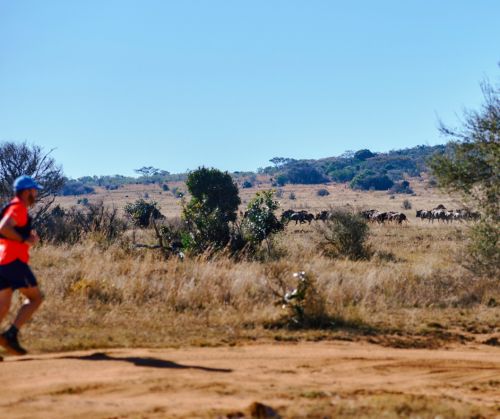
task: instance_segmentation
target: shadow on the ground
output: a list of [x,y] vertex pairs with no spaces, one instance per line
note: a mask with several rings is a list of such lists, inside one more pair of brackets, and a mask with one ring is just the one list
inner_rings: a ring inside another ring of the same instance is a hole
[[149,357],[126,357],[112,356],[102,352],[97,352],[87,355],[71,355],[59,356],[52,358],[36,359],[38,358],[21,358],[16,361],[24,361],[64,359],[90,361],[120,361],[127,362],[139,367],[159,368],[160,369],[166,368],[167,369],[194,369],[208,372],[229,373],[233,371],[232,369],[214,368],[192,365],[185,365],[176,363],[172,361]]

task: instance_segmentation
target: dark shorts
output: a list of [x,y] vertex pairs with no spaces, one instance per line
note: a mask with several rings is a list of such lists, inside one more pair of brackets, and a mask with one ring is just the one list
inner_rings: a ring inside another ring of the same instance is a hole
[[9,288],[13,290],[21,288],[35,287],[38,285],[35,277],[28,265],[17,259],[9,264],[0,265],[0,290],[8,289]]

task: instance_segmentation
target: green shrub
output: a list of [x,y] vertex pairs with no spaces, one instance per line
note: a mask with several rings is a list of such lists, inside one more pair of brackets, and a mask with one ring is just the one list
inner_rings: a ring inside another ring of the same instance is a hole
[[396,183],[391,187],[390,191],[391,193],[406,194],[413,194],[414,192],[412,188],[411,189],[410,184],[408,181],[404,180]]
[[351,189],[372,190],[387,190],[391,188],[394,183],[387,175],[383,174],[378,174],[371,171],[364,171],[353,178],[350,184]]
[[480,110],[465,112],[461,127],[457,129],[451,129],[442,124],[439,131],[451,140],[444,152],[435,155],[429,162],[430,166],[439,186],[447,191],[461,194],[464,199],[479,210],[481,217],[480,222],[470,229],[467,264],[468,268],[477,273],[489,275],[498,278],[499,260],[500,203],[500,88],[484,83],[482,87],[484,100]]
[[410,201],[406,199],[405,199],[402,204],[402,208],[406,210],[408,210],[412,208],[412,205]]
[[268,253],[270,253],[270,236],[284,229],[284,225],[278,220],[274,212],[279,208],[278,202],[274,199],[274,195],[273,191],[263,191],[257,193],[247,206],[247,210],[243,221],[241,227],[244,240],[250,244],[253,249],[260,245],[264,240],[268,248]]
[[129,217],[133,224],[139,227],[149,227],[152,218],[156,220],[164,218],[160,211],[157,203],[153,201],[149,202],[143,199],[139,199],[133,203],[127,203],[124,208],[125,214]]
[[213,168],[209,169],[202,167],[190,173],[186,183],[188,189],[192,197],[189,203],[184,203],[182,216],[186,223],[189,231],[189,235],[184,236],[183,242],[188,250],[194,253],[202,253],[206,251],[216,251],[222,249],[229,243],[231,236],[231,228],[229,223],[236,221],[238,207],[241,202],[238,193],[238,187],[228,173]]
[[329,191],[327,189],[321,188],[323,189],[320,189],[316,192],[317,196],[323,197],[326,196],[330,195]]
[[[283,174],[285,177],[287,182],[294,184],[319,184],[327,182],[328,178],[323,175],[318,169],[311,164],[304,162],[295,162],[287,165],[286,170]],[[281,186],[279,182],[277,184]]]
[[364,259],[369,257],[369,251],[366,244],[369,232],[368,222],[359,215],[345,210],[332,210],[329,219],[319,227],[323,237],[322,247],[325,254],[332,257],[346,257],[352,260]]
[[498,278],[500,277],[500,231],[497,224],[482,219],[476,224],[469,228],[469,239],[464,260],[467,267],[475,272]]

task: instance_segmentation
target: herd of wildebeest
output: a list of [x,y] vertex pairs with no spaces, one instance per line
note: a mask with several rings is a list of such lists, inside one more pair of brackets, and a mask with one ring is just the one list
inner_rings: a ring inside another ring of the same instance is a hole
[[[471,221],[479,219],[479,213],[467,209],[447,210],[443,205],[439,205],[431,210],[416,210],[416,217],[429,222],[440,221],[449,223],[455,221]],[[322,221],[326,221],[332,218],[333,212],[325,210],[315,214],[310,213],[304,210],[297,211],[290,209],[283,212],[281,216],[281,223],[287,224],[293,220],[297,224],[311,223],[313,220]],[[370,222],[381,224],[388,222],[400,225],[409,221],[405,213],[401,212],[387,211],[380,211],[373,209],[362,211],[359,213],[362,217]]]

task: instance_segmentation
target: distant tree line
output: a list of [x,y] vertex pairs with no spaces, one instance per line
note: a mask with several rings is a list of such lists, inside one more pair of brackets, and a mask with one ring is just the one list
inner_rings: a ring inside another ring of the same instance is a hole
[[445,150],[446,146],[442,145],[434,146],[422,146],[401,150],[391,151],[387,153],[374,153],[368,149],[364,149],[353,152],[347,152],[340,156],[316,160],[298,160],[281,157],[275,157],[269,161],[274,165],[259,169],[259,172],[273,176],[276,186],[282,186],[287,183],[294,184],[319,184],[331,181],[342,183],[349,183],[350,188],[364,190],[388,190],[392,188],[395,193],[408,193],[412,189],[401,185],[406,176],[417,177],[429,170],[427,161],[432,156]]

